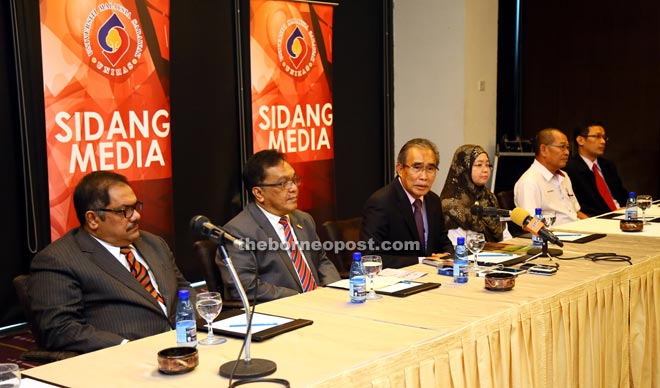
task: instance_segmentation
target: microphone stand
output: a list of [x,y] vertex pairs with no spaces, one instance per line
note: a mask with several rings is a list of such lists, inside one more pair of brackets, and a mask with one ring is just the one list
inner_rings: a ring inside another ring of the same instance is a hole
[[252,359],[250,355],[250,348],[252,337],[251,315],[249,303],[245,292],[231,259],[228,254],[221,238],[218,242],[223,259],[236,285],[237,290],[244,306],[246,318],[247,330],[245,338],[245,359],[231,361],[224,364],[219,368],[219,374],[224,377],[249,378],[254,378],[266,376],[275,372],[277,368],[275,362],[264,359]]
[[534,255],[524,261],[525,264],[540,257],[546,257],[552,262],[555,260],[554,256],[559,256],[563,254],[563,252],[561,249],[553,248],[548,249],[548,242],[545,238],[541,237],[542,241],[542,245],[541,249],[537,248],[533,248],[527,251],[527,253],[532,255]]

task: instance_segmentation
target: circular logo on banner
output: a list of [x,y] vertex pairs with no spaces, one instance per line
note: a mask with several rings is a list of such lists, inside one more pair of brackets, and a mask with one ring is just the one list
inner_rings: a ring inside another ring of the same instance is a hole
[[134,68],[142,54],[144,42],[140,25],[137,19],[132,19],[130,10],[120,4],[110,3],[100,4],[90,12],[85,22],[83,33],[85,50],[91,62],[92,66],[100,72],[109,76],[118,77],[123,76],[131,72]]
[[278,37],[278,57],[280,65],[285,72],[296,77],[301,77],[306,75],[313,65],[317,54],[317,50],[316,41],[313,33],[305,21],[298,19],[289,19],[280,29]]

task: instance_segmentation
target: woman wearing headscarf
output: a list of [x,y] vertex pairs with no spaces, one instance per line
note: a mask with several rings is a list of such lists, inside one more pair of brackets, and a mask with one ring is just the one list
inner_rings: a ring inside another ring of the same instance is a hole
[[498,208],[498,202],[495,196],[486,186],[492,170],[488,155],[480,145],[467,144],[459,147],[455,152],[441,195],[441,200],[448,236],[455,246],[458,235],[465,237],[468,231],[483,233],[487,242],[498,242],[511,237],[505,223],[491,217],[476,216],[471,214],[471,209],[473,205]]

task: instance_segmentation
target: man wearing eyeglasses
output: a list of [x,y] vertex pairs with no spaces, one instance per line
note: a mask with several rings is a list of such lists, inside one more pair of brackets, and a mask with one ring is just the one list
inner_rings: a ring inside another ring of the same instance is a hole
[[[243,179],[245,187],[248,191],[250,202],[247,207],[225,225],[228,232],[244,240],[249,250],[240,250],[231,245],[225,245],[249,300],[252,301],[255,295],[258,301],[268,301],[312,291],[317,288],[339,280],[340,276],[335,266],[327,257],[317,234],[315,222],[310,214],[296,209],[301,180],[291,165],[285,159],[283,154],[275,150],[264,150],[256,153],[249,158],[244,166]],[[232,277],[222,257],[218,251],[216,262],[220,270],[225,287],[227,299],[240,300]]]
[[399,152],[396,165],[397,176],[393,182],[375,192],[365,203],[363,211],[363,222],[361,228],[361,240],[369,243],[369,253],[381,255],[384,268],[398,268],[420,263],[424,257],[432,256],[443,257],[453,253],[453,246],[447,235],[440,199],[431,189],[438,170],[439,154],[436,145],[427,139],[416,138],[408,141]]
[[107,171],[95,171],[83,177],[74,190],[73,200],[76,214],[81,226],[73,229],[38,253],[32,260],[29,290],[31,306],[39,331],[39,343],[49,349],[85,353],[171,330],[174,326],[178,289],[192,289],[177,267],[172,253],[163,239],[139,228],[142,207],[125,176]]
[[581,211],[580,205],[574,194],[571,179],[562,169],[566,166],[570,152],[570,144],[565,134],[557,128],[547,128],[539,131],[535,139],[535,160],[528,170],[519,178],[514,187],[514,199],[516,206],[526,209],[530,214],[534,214],[535,208],[540,208],[544,211],[555,211],[556,215],[555,225],[559,225],[589,217]]
[[604,153],[608,139],[603,124],[596,121],[588,121],[575,129],[574,137],[578,152],[569,159],[565,169],[572,179],[575,193],[583,212],[591,216],[609,212],[624,206],[628,197],[628,192],[624,187],[613,162],[602,157]]

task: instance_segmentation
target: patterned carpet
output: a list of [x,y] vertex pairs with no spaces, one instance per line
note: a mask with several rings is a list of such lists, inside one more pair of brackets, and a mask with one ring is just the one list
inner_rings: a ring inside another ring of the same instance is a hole
[[21,369],[28,369],[43,364],[38,362],[21,360],[20,356],[24,351],[36,349],[37,345],[29,329],[14,334],[10,334],[0,337],[0,363],[15,363],[19,365]]

